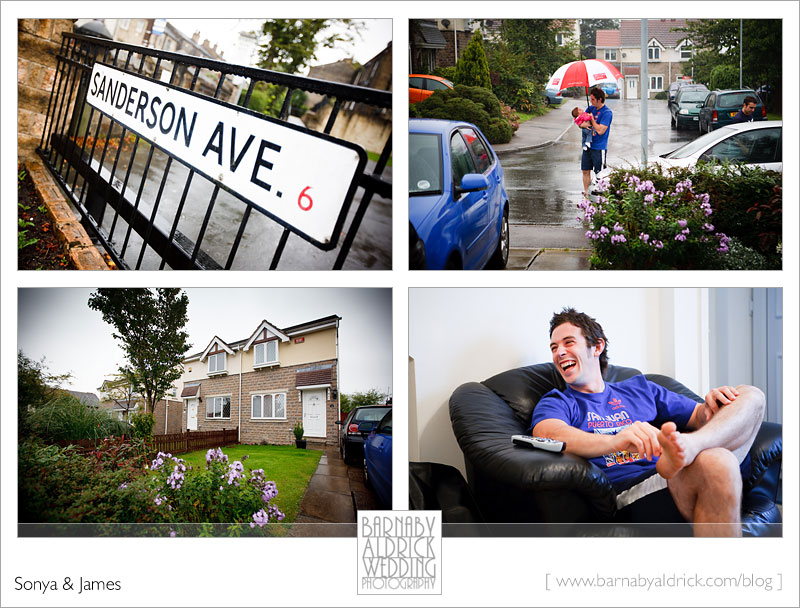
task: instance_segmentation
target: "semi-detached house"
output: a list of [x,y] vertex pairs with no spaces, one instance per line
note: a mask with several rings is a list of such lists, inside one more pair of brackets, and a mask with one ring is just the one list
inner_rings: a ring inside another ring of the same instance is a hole
[[264,319],[247,338],[229,341],[218,335],[212,337],[203,351],[184,358],[181,397],[184,402],[184,428],[194,432],[238,428],[241,444],[290,444],[294,442],[293,427],[301,421],[309,444],[337,444],[337,422],[340,412],[339,395],[338,332],[340,317],[334,315],[282,329]]

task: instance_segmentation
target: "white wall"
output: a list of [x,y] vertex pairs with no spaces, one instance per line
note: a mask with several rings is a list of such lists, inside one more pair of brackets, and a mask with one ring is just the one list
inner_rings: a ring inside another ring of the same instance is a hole
[[592,288],[582,289],[413,289],[409,291],[409,355],[414,358],[414,375],[409,384],[416,387],[415,398],[410,399],[410,429],[418,429],[410,438],[409,455],[418,455],[420,461],[441,462],[455,466],[464,472],[463,458],[451,429],[448,407],[450,395],[462,383],[483,380],[507,369],[549,361],[549,321],[553,313],[568,305],[597,318],[609,339],[609,358],[612,363],[637,368],[646,373],[660,373],[677,378],[701,396],[709,389],[708,289],[679,289]]

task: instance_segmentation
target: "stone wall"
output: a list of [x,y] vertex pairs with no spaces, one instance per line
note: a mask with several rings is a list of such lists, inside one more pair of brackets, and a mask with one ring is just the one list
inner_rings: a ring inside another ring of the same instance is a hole
[[56,73],[56,57],[61,44],[61,33],[72,31],[73,19],[19,19],[18,25],[18,154],[21,159],[29,158],[41,141],[49,99]]
[[168,402],[164,400],[160,400],[156,403],[154,411],[155,423],[153,431],[153,435],[180,433],[185,431],[185,426],[183,424],[185,404],[182,400],[169,399]]

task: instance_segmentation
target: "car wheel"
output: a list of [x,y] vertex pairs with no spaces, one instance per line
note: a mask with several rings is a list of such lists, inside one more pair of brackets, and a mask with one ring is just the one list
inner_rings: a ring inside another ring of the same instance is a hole
[[445,270],[460,270],[464,268],[457,254],[453,252],[448,259],[444,267]]
[[351,464],[352,460],[351,450],[348,450],[347,446],[345,443],[343,454],[343,461],[347,464]]
[[497,269],[504,269],[508,261],[510,245],[510,238],[508,218],[508,208],[506,207],[503,213],[500,235],[497,247],[489,262],[489,267]]

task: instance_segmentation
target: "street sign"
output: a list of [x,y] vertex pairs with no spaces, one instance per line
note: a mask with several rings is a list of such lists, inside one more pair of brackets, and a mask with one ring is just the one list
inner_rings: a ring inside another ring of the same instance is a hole
[[299,127],[150,79],[132,75],[103,64],[95,62],[87,93],[87,102],[151,143],[170,153],[227,190],[247,200],[278,221],[324,249],[332,249],[344,222],[345,214],[356,188],[356,176],[362,173],[367,154],[357,145]]
[[154,19],[154,22],[151,31],[152,34],[157,35],[163,34],[165,30],[167,21],[166,19],[161,18],[159,19]]

